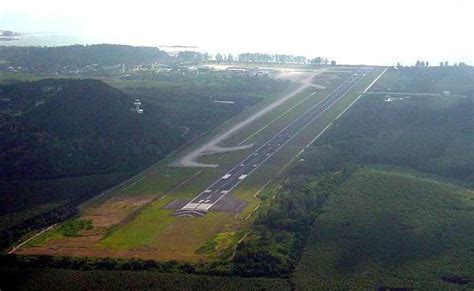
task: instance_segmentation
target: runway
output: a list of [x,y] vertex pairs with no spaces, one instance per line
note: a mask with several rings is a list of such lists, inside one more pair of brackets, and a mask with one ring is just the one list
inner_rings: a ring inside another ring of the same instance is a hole
[[211,209],[217,203],[270,158],[297,135],[301,131],[311,123],[319,118],[322,114],[336,103],[366,75],[368,69],[359,69],[356,73],[352,75],[334,90],[318,103],[309,109],[272,137],[266,142],[252,153],[237,164],[224,175],[215,181],[208,187],[183,207],[175,213],[175,215],[188,214],[185,216],[201,216]]

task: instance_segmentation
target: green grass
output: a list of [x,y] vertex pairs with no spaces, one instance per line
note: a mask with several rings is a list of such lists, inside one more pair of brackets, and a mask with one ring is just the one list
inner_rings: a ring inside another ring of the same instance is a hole
[[439,93],[443,94],[443,91],[449,91],[453,94],[458,94],[463,95],[469,92],[472,92],[472,85],[474,82],[474,69],[471,67],[460,67],[438,68],[434,67],[426,68],[409,68],[408,67],[398,70],[391,68],[385,76],[374,86],[373,91],[398,92]]
[[44,246],[48,241],[57,240],[61,239],[65,237],[61,231],[60,230],[60,226],[55,226],[55,227],[47,231],[41,235],[25,244],[24,247],[29,247]]
[[454,179],[473,185],[474,137],[472,130],[474,120],[469,112],[474,108],[473,98],[447,97],[441,97],[431,96],[414,98],[392,103],[384,102],[384,95],[367,95],[362,98],[341,118],[337,121],[319,141],[316,146],[325,146],[333,152],[334,159],[343,158],[350,162],[373,164],[383,164],[407,167],[418,171],[435,174],[439,176]]
[[89,220],[84,220],[77,218],[74,218],[67,220],[59,226],[56,226],[38,237],[32,240],[26,244],[27,247],[36,246],[42,246],[46,243],[51,240],[55,240],[60,239],[66,237],[75,237],[79,235],[80,231],[84,230],[88,230],[92,229],[92,222]]
[[[421,288],[435,290],[460,287],[469,289],[473,287],[474,273],[472,267],[474,256],[474,234],[472,226],[474,215],[474,193],[463,188],[427,179],[421,179],[408,174],[388,172],[371,169],[360,169],[331,196],[324,210],[315,223],[304,253],[295,273],[295,283],[298,289],[304,290],[309,287],[317,289],[373,289],[380,286]],[[471,279],[471,283],[461,286],[443,282],[442,277]]]
[[223,256],[227,257],[231,254],[233,247],[237,241],[238,237],[236,232],[223,232],[215,235],[198,248],[196,251],[197,254],[207,254],[212,255],[218,252]]
[[65,236],[70,237],[77,236],[81,230],[88,230],[92,228],[92,223],[90,220],[72,219],[67,221],[60,226],[59,231]]
[[129,249],[144,246],[151,245],[159,234],[175,220],[175,217],[171,216],[172,210],[161,209],[164,205],[161,201],[157,201],[147,207],[131,221],[120,227],[100,241],[99,248]]

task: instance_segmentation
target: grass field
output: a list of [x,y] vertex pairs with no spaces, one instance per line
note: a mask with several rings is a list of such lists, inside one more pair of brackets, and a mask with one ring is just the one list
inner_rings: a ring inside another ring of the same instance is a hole
[[[328,131],[314,146],[311,150],[319,153],[304,156],[315,165],[322,165],[321,158],[326,156],[327,165],[333,165],[338,162],[372,164],[383,164],[408,168],[450,179],[468,185],[474,185],[473,179],[474,159],[473,151],[474,145],[474,138],[472,129],[474,125],[474,119],[472,113],[474,103],[472,94],[464,96],[454,95],[414,95],[409,93],[394,97],[399,98],[389,102],[390,93],[382,94],[365,94],[346,114],[336,121]],[[399,76],[400,72],[391,69],[380,79],[387,87],[376,84],[380,91],[395,91],[396,87],[391,80],[406,79]],[[464,90],[474,90],[472,83],[463,84]],[[413,86],[407,80],[399,86]],[[438,80],[444,84],[453,77]],[[407,72],[407,76],[411,76],[412,72]],[[318,158],[318,162],[311,159]],[[436,69],[432,74],[436,75]]]
[[0,74],[0,84],[9,82],[14,81],[35,81],[41,79],[41,78],[32,74],[24,73],[18,73],[10,72],[12,73],[6,72],[2,72],[2,74]]
[[471,94],[474,80],[474,69],[471,67],[431,67],[428,69],[424,68],[411,68],[407,67],[398,70],[392,69],[374,86],[373,91],[391,92],[428,93],[444,94],[445,91],[449,91],[450,94],[461,95]]
[[[409,287],[435,290],[456,288],[473,289],[474,272],[472,267],[474,235],[472,224],[474,217],[474,192],[466,189],[400,172],[389,172],[365,168],[359,170],[331,196],[324,210],[315,223],[305,251],[295,273],[295,282],[298,289],[303,290],[309,287],[316,289],[373,289],[379,287]],[[467,282],[463,286],[449,282]]]

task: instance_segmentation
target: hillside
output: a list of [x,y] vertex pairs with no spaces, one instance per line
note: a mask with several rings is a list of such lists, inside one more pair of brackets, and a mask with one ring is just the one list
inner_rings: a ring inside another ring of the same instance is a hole
[[159,110],[150,104],[144,104],[144,113],[140,115],[130,109],[134,106],[130,97],[102,82],[95,80],[56,80],[50,79],[36,82],[12,84],[0,87],[2,100],[6,100],[0,107],[2,111],[0,129],[0,137],[3,141],[0,147],[0,178],[16,179],[66,177],[125,171],[134,171],[146,164],[152,163],[176,146],[180,140],[178,130],[169,127],[160,117]]
[[295,281],[297,289],[304,290],[308,288],[321,289],[372,289],[380,287],[407,287],[431,289],[465,288],[470,290],[473,286],[474,274],[472,267],[474,256],[474,234],[472,224],[474,217],[474,192],[451,185],[402,173],[387,172],[369,169],[360,169],[331,195],[321,215],[316,220],[304,253],[295,273]]
[[48,225],[71,215],[77,211],[73,206],[82,201],[117,183],[146,166],[155,162],[184,141],[180,136],[181,131],[168,125],[161,117],[159,108],[146,102],[142,105],[144,112],[140,115],[130,109],[134,106],[131,97],[98,80],[71,80],[47,79],[42,81],[13,83],[0,86],[0,173],[0,240],[3,246],[12,243],[23,230],[33,227]]

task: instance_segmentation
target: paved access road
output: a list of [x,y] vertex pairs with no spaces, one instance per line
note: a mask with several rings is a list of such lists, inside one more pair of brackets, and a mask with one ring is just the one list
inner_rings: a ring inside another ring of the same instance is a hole
[[360,69],[357,73],[352,75],[338,87],[317,104],[305,112],[270,139],[251,154],[244,159],[224,175],[200,193],[180,210],[176,213],[179,214],[188,211],[199,213],[205,213],[238,185],[247,177],[292,139],[302,130],[312,122],[319,118],[322,114],[336,103],[353,87],[364,77],[367,71],[366,69]]

